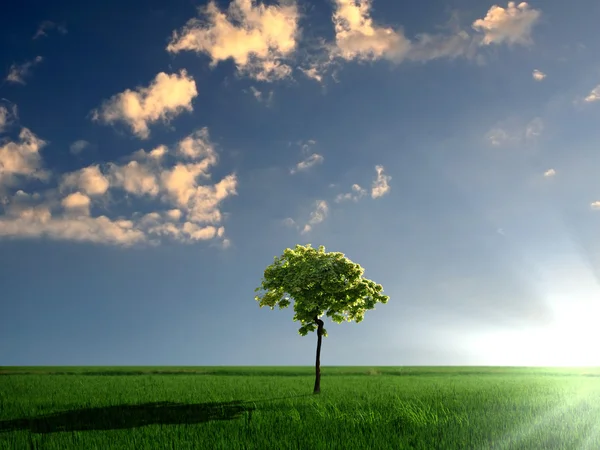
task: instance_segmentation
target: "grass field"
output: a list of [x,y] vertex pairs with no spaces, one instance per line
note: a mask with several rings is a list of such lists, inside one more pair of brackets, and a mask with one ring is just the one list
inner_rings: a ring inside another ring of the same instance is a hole
[[321,395],[312,395],[314,368],[307,367],[0,367],[0,448],[13,450],[28,449],[274,449],[534,449],[600,449],[600,369],[510,368],[488,367],[326,367],[322,368]]

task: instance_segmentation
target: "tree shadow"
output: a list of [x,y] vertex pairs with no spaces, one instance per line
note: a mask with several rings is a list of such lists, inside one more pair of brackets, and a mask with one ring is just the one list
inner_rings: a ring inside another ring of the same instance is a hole
[[[251,421],[253,412],[256,408],[255,404],[261,401],[246,401],[235,400],[228,402],[211,402],[195,404],[189,404],[170,402],[156,402],[133,405],[129,404],[101,407],[77,409],[34,417],[0,421],[0,433],[7,432],[25,430],[35,433],[45,433],[79,431],[124,429],[156,424],[172,425],[177,424],[194,424],[212,421],[231,420],[246,418],[247,422]],[[302,395],[277,398],[279,399],[310,396]],[[278,399],[267,399],[262,401],[269,401]]]

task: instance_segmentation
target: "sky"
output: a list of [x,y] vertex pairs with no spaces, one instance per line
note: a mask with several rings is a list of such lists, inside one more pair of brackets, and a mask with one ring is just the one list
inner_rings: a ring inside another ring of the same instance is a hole
[[291,309],[259,308],[253,296],[265,268],[286,248],[308,243],[342,253],[365,268],[365,276],[383,285],[390,302],[366,313],[362,323],[328,324],[321,355],[322,365],[600,365],[598,320],[600,313],[599,265],[600,187],[597,173],[600,162],[600,42],[597,29],[600,4],[595,0],[510,2],[463,0],[419,2],[380,0],[302,0],[213,2],[138,0],[98,3],[34,0],[14,3],[0,16],[0,226],[0,365],[314,365],[316,334],[301,337]]

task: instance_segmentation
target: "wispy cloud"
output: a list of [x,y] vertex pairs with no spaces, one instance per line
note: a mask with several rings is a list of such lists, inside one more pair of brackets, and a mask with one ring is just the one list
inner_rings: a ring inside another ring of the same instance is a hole
[[499,147],[524,143],[534,141],[542,135],[544,128],[544,123],[542,119],[538,117],[533,119],[529,122],[524,124],[514,123],[500,123],[494,127],[486,134],[485,138],[492,146]]
[[160,121],[167,122],[184,111],[193,112],[192,101],[198,94],[195,82],[192,77],[187,75],[186,70],[182,70],[177,74],[169,75],[163,72],[158,74],[148,87],[139,87],[135,90],[127,89],[104,102],[100,108],[92,111],[92,119],[109,124],[117,122],[124,122],[130,126],[134,134],[142,139],[146,139],[150,136],[149,124]]
[[536,69],[532,72],[532,76],[535,81],[541,81],[545,79],[547,75],[541,71],[537,69]]
[[301,234],[305,234],[312,231],[313,227],[318,224],[323,222],[326,218],[328,214],[329,210],[328,203],[324,200],[317,200],[315,203],[315,209],[311,212],[310,217],[308,221],[301,230]]
[[590,204],[591,208],[596,210],[600,210],[600,201],[595,201]]
[[89,142],[85,140],[77,140],[71,144],[69,148],[71,153],[75,155],[79,154],[84,150],[90,146]]
[[345,201],[355,201],[355,202],[359,200],[367,194],[367,191],[357,184],[353,184],[350,192],[339,194],[335,197],[335,202],[338,203]]
[[552,168],[544,172],[544,177],[550,178],[548,177],[554,177],[556,174],[556,170]]
[[37,39],[41,37],[47,37],[47,32],[55,29],[61,34],[66,34],[67,30],[65,26],[48,20],[41,22],[38,28],[32,39]]
[[300,171],[306,171],[315,165],[322,164],[325,158],[321,155],[316,153],[314,153],[307,157],[303,160],[296,164],[296,166],[290,170],[290,174],[294,174]]
[[593,102],[600,101],[600,85],[598,85],[585,97],[584,101],[589,103]]
[[375,168],[377,175],[375,180],[372,185],[371,193],[371,197],[374,199],[381,197],[389,192],[391,188],[388,183],[391,181],[392,177],[384,174],[384,167],[378,164]]
[[262,91],[261,91],[254,86],[250,86],[249,90],[253,97],[259,102],[264,103],[268,106],[272,105],[273,100],[274,92],[275,91],[271,90],[266,94]]
[[6,81],[26,85],[25,79],[31,75],[31,69],[35,66],[43,61],[43,57],[38,56],[30,61],[20,64],[12,64],[9,70],[9,72],[6,78]]
[[14,123],[17,118],[17,110],[16,105],[12,105],[8,106],[0,105],[0,133],[4,132],[7,129]]
[[167,48],[168,52],[177,53],[183,51],[191,51],[208,54],[213,67],[220,62],[229,59],[233,60],[239,72],[260,81],[272,81],[288,77],[292,71],[291,67],[284,61],[296,51],[299,15],[295,3],[291,2],[268,5],[251,0],[233,0],[226,11],[221,11],[214,1],[209,2],[207,6],[200,9],[200,13],[205,17],[204,21],[193,18],[179,31],[175,31]]

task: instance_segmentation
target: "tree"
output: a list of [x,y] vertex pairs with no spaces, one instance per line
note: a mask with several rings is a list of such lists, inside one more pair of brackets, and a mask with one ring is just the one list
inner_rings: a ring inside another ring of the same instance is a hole
[[324,314],[336,323],[341,323],[345,320],[358,323],[362,321],[366,310],[374,309],[377,302],[386,303],[390,298],[382,293],[383,289],[381,285],[363,277],[364,269],[338,252],[326,252],[324,246],[315,249],[309,244],[305,246],[298,245],[293,249],[287,248],[281,256],[275,258],[273,263],[265,269],[261,285],[254,290],[258,293],[255,297],[261,307],[268,306],[273,310],[277,305],[281,309],[288,307],[294,299],[294,321],[300,321],[299,335],[306,336],[309,332],[317,330],[317,343],[314,394],[320,393],[320,356],[322,336],[328,337],[323,322],[320,318]]

